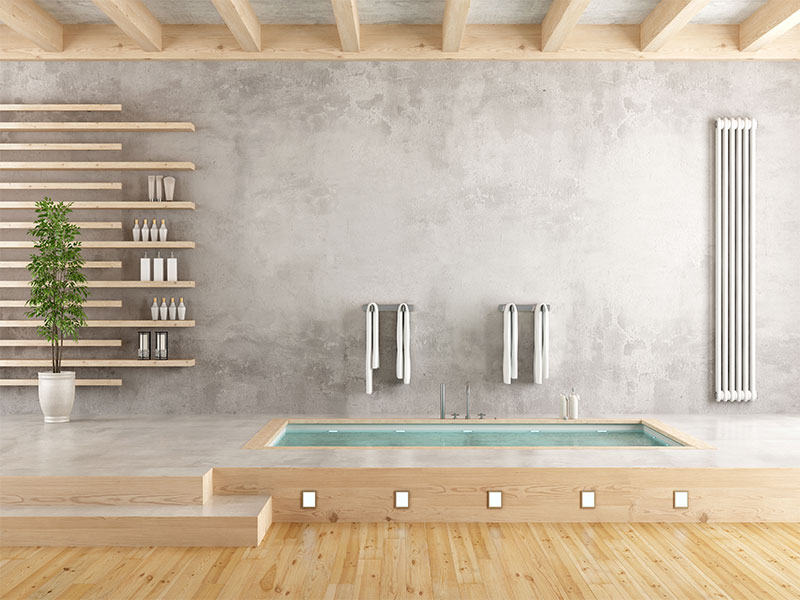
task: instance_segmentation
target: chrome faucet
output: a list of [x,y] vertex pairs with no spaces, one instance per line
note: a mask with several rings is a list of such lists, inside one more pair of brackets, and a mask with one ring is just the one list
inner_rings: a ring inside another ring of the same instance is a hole
[[446,392],[446,384],[442,383],[440,386],[440,419],[445,419],[445,414]]
[[465,419],[470,419],[470,384],[468,381],[466,384],[466,412]]

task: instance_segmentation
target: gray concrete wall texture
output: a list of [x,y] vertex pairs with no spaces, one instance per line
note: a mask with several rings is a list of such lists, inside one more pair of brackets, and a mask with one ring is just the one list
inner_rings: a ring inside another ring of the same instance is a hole
[[[198,171],[176,174],[179,199],[197,202],[195,212],[115,211],[78,214],[82,219],[123,220],[126,238],[133,218],[167,217],[172,239],[196,239],[198,249],[178,251],[181,279],[197,280],[196,289],[164,292],[185,298],[197,328],[170,330],[172,356],[197,357],[195,369],[79,370],[79,377],[122,376],[123,388],[79,389],[75,414],[174,413],[241,413],[367,415],[438,415],[438,383],[450,384],[450,410],[463,413],[462,383],[472,382],[473,409],[495,416],[554,415],[559,392],[575,386],[583,398],[582,414],[797,412],[800,375],[800,278],[798,240],[800,229],[800,67],[793,63],[184,63],[0,63],[3,102],[122,102],[125,112],[100,118],[128,120],[191,120],[198,128],[194,134],[1,135],[3,141],[122,140],[123,152],[92,154],[94,160],[192,160]],[[731,115],[759,118],[758,185],[758,400],[746,406],[713,403],[713,118]],[[502,320],[498,303],[551,302],[551,379],[541,386],[532,383],[532,318],[522,318],[520,380],[504,387],[501,375]],[[413,370],[411,386],[394,379],[394,315],[382,316],[382,363],[372,397],[364,393],[364,318],[361,303],[411,301],[419,308],[412,318]],[[72,175],[124,182],[122,192],[58,193],[61,199],[144,199],[147,173]],[[124,309],[92,312],[95,318],[148,318],[153,292],[98,290],[95,298],[123,298]],[[93,277],[137,279],[139,251],[86,251],[86,259],[121,258],[123,272],[94,272]],[[36,388],[0,388],[2,413],[37,412]],[[135,357],[136,330],[127,329],[122,352],[72,349],[68,355]],[[5,377],[35,377],[31,369],[3,369]],[[3,350],[6,357],[44,355],[40,350]],[[87,337],[117,337],[117,331],[89,330]],[[35,160],[76,159],[76,155],[50,153]],[[3,211],[5,220],[30,219],[30,214]],[[29,192],[3,192],[4,199],[33,198]],[[3,251],[10,261],[25,258],[25,251]],[[19,309],[1,309],[5,318],[21,318]],[[24,298],[23,291],[3,290],[4,297]],[[63,181],[71,175],[25,175]],[[17,328],[2,337],[34,334]],[[17,152],[3,160],[23,160]]]

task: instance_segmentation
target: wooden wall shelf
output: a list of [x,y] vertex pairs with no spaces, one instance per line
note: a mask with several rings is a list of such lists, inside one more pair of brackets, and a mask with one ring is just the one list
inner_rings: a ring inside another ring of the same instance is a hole
[[89,131],[98,132],[195,132],[194,124],[187,122],[63,122],[0,122],[0,131],[11,132],[84,132]]
[[[114,368],[169,367],[191,367],[195,366],[195,359],[187,359],[149,360],[127,359],[64,359],[61,366],[68,367],[107,367]],[[14,368],[25,367],[47,367],[51,365],[50,359],[0,359],[0,367]]]
[[[122,189],[122,183],[118,182],[0,182],[0,189],[13,190],[48,190],[52,189],[59,190],[118,190]],[[31,202],[28,204],[35,204]]]
[[[84,261],[84,268],[89,269],[121,269],[122,265],[122,261]],[[27,261],[0,261],[0,269],[26,269],[29,262]]]
[[[118,387],[122,385],[122,379],[75,379],[76,386],[83,387]],[[15,386],[38,386],[38,379],[0,379],[0,386],[8,387]]]
[[[106,339],[86,340],[81,339],[77,340],[64,340],[64,347],[121,347],[122,341],[118,339]],[[50,343],[44,339],[28,339],[24,340],[6,339],[0,339],[0,347],[49,347]]]
[[[111,289],[134,288],[195,288],[195,281],[154,281],[120,280],[116,281],[110,280],[90,280],[85,283],[88,288],[106,288]],[[28,288],[31,282],[24,280],[16,280],[12,281],[0,281],[0,288]]]
[[[77,201],[72,203],[72,210],[123,210],[130,209],[143,210],[155,210],[174,209],[194,210],[196,205],[192,202],[185,202],[173,201],[169,202],[129,201],[100,201],[96,202],[88,201]],[[35,202],[29,201],[2,201],[0,204],[0,210],[20,210],[35,209]]]
[[[82,222],[72,222],[82,229],[109,229],[122,230],[122,222],[109,222],[86,221]],[[0,222],[0,229],[27,230],[34,227],[34,222]]]
[[0,171],[22,170],[27,171],[55,171],[78,170],[82,171],[101,170],[186,170],[195,171],[195,163],[182,161],[113,161],[109,162],[77,161],[72,162],[46,161],[6,161],[0,163]]
[[[191,249],[195,248],[195,242],[191,241],[144,242],[124,241],[82,241],[82,249],[134,249],[138,248],[143,249]],[[35,241],[0,241],[0,248],[13,249],[30,249],[34,248]]]
[[122,143],[0,143],[0,151],[117,151],[122,150]]
[[[195,327],[195,320],[160,320],[156,321],[150,320],[87,320],[86,328],[178,328]],[[0,321],[0,328],[32,328],[42,325],[43,321],[28,319],[21,320],[6,320]]]
[[0,104],[0,112],[104,112],[111,111],[118,112],[122,110],[122,104]]
[[[81,305],[86,308],[122,308],[122,300],[88,300]],[[0,308],[27,308],[26,301],[24,300],[0,300]]]

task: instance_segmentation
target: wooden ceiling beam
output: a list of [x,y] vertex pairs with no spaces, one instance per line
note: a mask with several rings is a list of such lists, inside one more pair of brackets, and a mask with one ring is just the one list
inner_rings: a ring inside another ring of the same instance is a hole
[[152,52],[162,51],[162,27],[160,23],[140,0],[93,0],[94,4],[108,16],[126,35],[137,43],[143,51]]
[[51,52],[60,52],[63,48],[63,26],[47,12],[36,4],[33,0],[0,0],[0,20],[11,29],[31,41],[43,50]]
[[345,52],[359,52],[361,47],[360,34],[360,25],[357,7],[357,0],[332,0],[332,5],[342,50]]
[[442,50],[445,52],[455,52],[459,51],[465,32],[470,4],[470,0],[446,0],[442,29]]
[[661,0],[640,25],[640,43],[642,51],[652,52],[660,50],[666,42],[684,27],[708,4],[709,0]]
[[590,0],[553,0],[551,6],[542,23],[542,52],[556,52],[561,48],[570,32],[575,28],[581,15],[588,5]]
[[253,52],[261,51],[261,26],[249,0],[212,0],[212,1],[223,20],[243,50]]
[[749,52],[761,49],[772,41],[785,34],[800,23],[800,0],[770,0],[739,25],[739,47],[741,51]]

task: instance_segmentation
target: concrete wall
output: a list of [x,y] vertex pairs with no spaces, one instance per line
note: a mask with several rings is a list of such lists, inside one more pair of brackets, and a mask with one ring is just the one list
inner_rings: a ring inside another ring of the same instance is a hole
[[[82,135],[83,139],[123,140],[125,159],[193,160],[198,171],[178,176],[178,195],[199,205],[195,213],[166,214],[172,238],[197,240],[196,251],[179,251],[181,278],[197,280],[197,289],[168,293],[185,296],[195,330],[170,330],[172,355],[197,357],[195,369],[79,372],[79,376],[122,376],[122,389],[80,389],[75,414],[217,412],[359,415],[437,415],[439,382],[451,384],[451,409],[463,413],[460,385],[472,381],[474,409],[500,416],[555,413],[558,393],[574,385],[584,398],[583,414],[674,412],[733,413],[798,411],[800,278],[798,240],[800,229],[800,69],[793,63],[348,63],[181,63],[0,64],[3,102],[122,101],[125,113],[102,118],[194,121],[196,134]],[[713,402],[713,117],[746,114],[759,119],[758,296],[759,400],[749,405],[718,405]],[[501,384],[501,318],[496,305],[507,301],[552,303],[552,378],[542,386],[531,383],[530,318],[523,321],[521,377],[512,387]],[[383,318],[383,361],[373,397],[364,395],[362,303],[371,300],[413,302],[413,384],[404,387],[393,380],[393,315]],[[102,291],[95,298],[123,297],[125,309],[98,313],[109,318],[146,318],[153,293]],[[0,388],[2,413],[37,411],[36,389]],[[122,175],[122,193],[86,192],[80,198],[144,199],[145,174]],[[103,220],[162,217],[154,211],[81,214]],[[103,252],[125,259],[124,278],[137,279],[137,251]],[[122,356],[135,357],[135,330],[125,330]],[[59,140],[64,135],[1,136],[5,140]],[[32,376],[31,370],[4,369],[4,377]],[[33,356],[36,351],[5,351],[4,356]],[[3,192],[3,198],[26,199],[27,193]],[[7,212],[2,218],[19,220],[26,215]],[[4,289],[3,297],[25,297]]]

